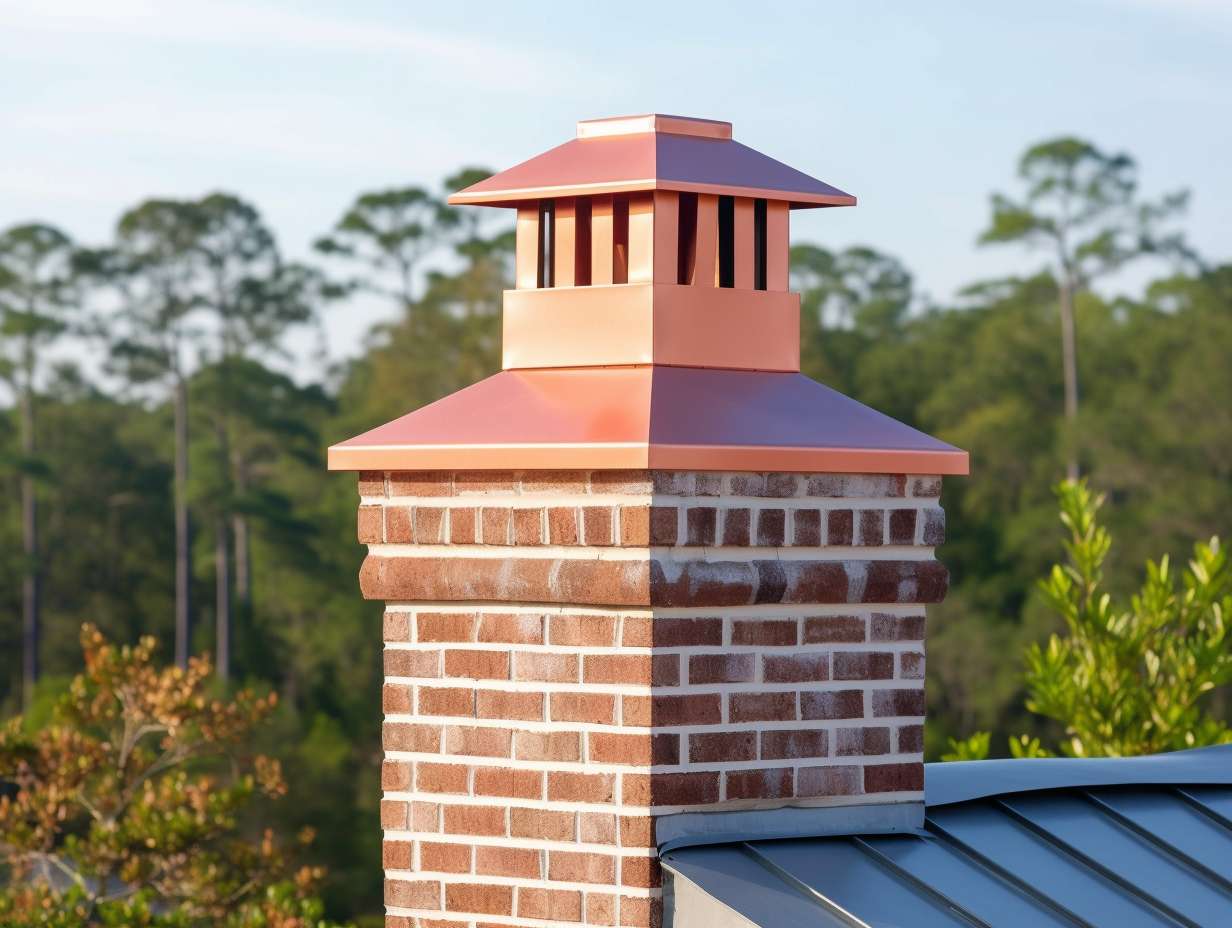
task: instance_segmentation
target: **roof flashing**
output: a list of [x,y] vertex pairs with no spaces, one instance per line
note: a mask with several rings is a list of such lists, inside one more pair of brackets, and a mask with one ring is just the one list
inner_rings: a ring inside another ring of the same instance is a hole
[[642,114],[637,115],[599,118],[577,121],[577,139],[593,139],[656,132],[722,140],[730,140],[732,136],[732,122],[661,114]]

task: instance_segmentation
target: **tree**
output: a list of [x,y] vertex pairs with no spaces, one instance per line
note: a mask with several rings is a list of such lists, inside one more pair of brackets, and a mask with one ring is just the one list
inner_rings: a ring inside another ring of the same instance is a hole
[[1185,191],[1172,192],[1154,201],[1138,199],[1137,163],[1125,153],[1107,154],[1085,140],[1065,136],[1029,147],[1019,161],[1018,174],[1026,189],[1021,201],[999,194],[992,195],[992,223],[979,237],[980,244],[1017,243],[1049,251],[1058,290],[1064,384],[1064,414],[1071,431],[1066,476],[1073,481],[1079,474],[1076,423],[1079,407],[1079,384],[1074,303],[1076,295],[1096,279],[1124,267],[1129,262],[1146,254],[1167,255],[1185,252],[1181,235],[1164,231],[1166,222],[1184,210],[1189,196]]
[[37,459],[36,393],[48,348],[69,329],[69,317],[76,306],[72,291],[70,270],[73,245],[66,234],[44,223],[12,226],[0,235],[0,377],[8,382],[16,396],[20,412],[20,452],[23,567],[22,599],[23,657],[23,704],[29,708],[40,670],[39,657],[41,625],[41,573],[38,506],[35,481],[40,468]]
[[277,801],[287,790],[277,761],[244,752],[251,731],[274,710],[276,699],[243,691],[227,702],[206,695],[211,666],[206,658],[191,659],[187,670],[154,666],[154,639],[144,637],[136,647],[115,647],[89,624],[81,630],[86,666],[57,704],[51,725],[29,732],[19,716],[0,730],[0,860],[8,870],[9,884],[0,888],[0,911],[7,926],[139,925],[178,928],[201,926],[324,928],[322,907],[312,890],[323,874],[319,868],[292,869],[290,856],[268,829],[246,833],[262,801]]
[[[1146,565],[1146,579],[1127,605],[1118,608],[1103,587],[1103,566],[1111,547],[1111,535],[1096,519],[1104,498],[1092,493],[1085,482],[1065,481],[1056,490],[1069,539],[1065,543],[1067,563],[1055,565],[1040,589],[1066,625],[1067,636],[1051,635],[1045,645],[1031,644],[1026,653],[1027,709],[1065,727],[1059,751],[1072,756],[1128,756],[1232,742],[1232,730],[1207,710],[1209,694],[1232,679],[1232,569],[1217,537],[1194,545],[1194,556],[1178,582],[1167,556]],[[978,733],[967,741],[953,743],[949,759],[971,759],[988,754],[987,733]],[[1014,756],[1038,756],[1047,753],[1036,740],[1022,736],[1010,742]]]

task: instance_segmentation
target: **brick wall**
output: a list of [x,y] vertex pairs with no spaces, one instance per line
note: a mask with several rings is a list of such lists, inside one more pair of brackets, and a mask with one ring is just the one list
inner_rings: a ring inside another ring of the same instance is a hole
[[936,477],[675,472],[441,473],[361,474],[360,540],[371,546],[360,577],[365,596],[386,601],[382,828],[389,926],[586,924],[634,926],[657,925],[661,910],[660,876],[653,848],[656,817],[685,811],[918,800],[922,794],[924,605],[944,596],[947,573],[932,557],[945,531]]

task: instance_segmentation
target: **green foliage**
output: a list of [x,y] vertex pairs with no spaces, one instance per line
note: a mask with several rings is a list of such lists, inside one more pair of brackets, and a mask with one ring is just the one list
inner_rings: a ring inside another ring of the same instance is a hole
[[989,755],[991,736],[989,732],[983,731],[975,733],[964,739],[951,738],[948,743],[949,747],[948,751],[940,756],[942,761],[965,761],[986,759]]

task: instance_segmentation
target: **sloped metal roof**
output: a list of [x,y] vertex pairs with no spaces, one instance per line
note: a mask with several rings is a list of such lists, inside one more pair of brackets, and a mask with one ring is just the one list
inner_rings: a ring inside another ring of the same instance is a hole
[[692,925],[801,928],[834,925],[873,928],[964,926],[1232,926],[1232,745],[1147,758],[1104,760],[1019,760],[930,765],[926,769],[926,814],[924,827],[913,834],[836,836],[691,847],[664,852],[663,863],[673,876],[670,892],[680,928]]

